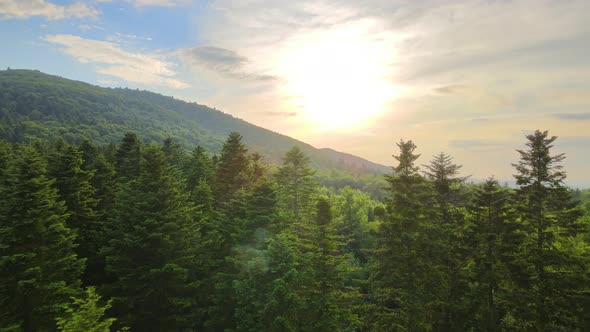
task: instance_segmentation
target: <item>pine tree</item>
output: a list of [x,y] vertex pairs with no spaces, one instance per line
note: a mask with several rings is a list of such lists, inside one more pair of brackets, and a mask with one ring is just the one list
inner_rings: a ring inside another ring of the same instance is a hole
[[528,150],[517,150],[520,155],[520,161],[513,165],[516,169],[517,193],[522,232],[527,235],[516,257],[522,269],[518,278],[522,281],[513,292],[515,301],[512,314],[515,318],[517,327],[542,331],[575,330],[578,319],[575,312],[576,300],[584,290],[579,288],[583,286],[573,282],[578,274],[588,273],[565,251],[561,250],[557,245],[564,236],[573,236],[581,230],[577,222],[581,214],[571,194],[563,183],[566,176],[560,164],[565,158],[564,154],[551,155],[551,150],[557,137],[538,130],[526,137]]
[[[81,169],[82,161],[82,154],[77,148],[62,141],[54,145],[53,149],[49,155],[48,170],[48,175],[56,180],[52,185],[57,189],[60,199],[64,201],[69,215],[67,219],[67,226],[77,235],[76,242],[76,251],[79,257],[84,258],[93,264],[98,258],[98,252],[102,241],[101,232],[102,227],[95,212],[97,202],[94,198],[94,189],[90,183],[92,177],[92,173]],[[86,283],[87,279],[85,274],[84,282]]]
[[372,246],[368,222],[373,209],[374,204],[369,196],[361,191],[352,189],[347,185],[335,199],[334,207],[335,211],[335,222],[338,232],[342,237],[346,244],[346,251],[352,253],[356,261],[364,265],[367,261],[366,250]]
[[89,141],[85,139],[78,148],[82,156],[82,163],[79,168],[84,172],[92,175],[89,180],[90,184],[93,189],[93,193],[92,197],[96,203],[93,208],[95,215],[94,221],[88,226],[94,226],[89,229],[82,231],[88,233],[89,237],[83,245],[89,254],[86,264],[86,268],[82,279],[85,285],[101,285],[109,281],[109,277],[105,269],[106,265],[104,256],[100,251],[108,243],[107,231],[109,227],[108,222],[109,215],[112,210],[114,202],[115,182],[116,173],[112,164],[108,162],[103,152],[98,149]]
[[188,165],[188,160],[185,151],[179,143],[175,141],[171,138],[166,138],[163,143],[162,150],[168,161],[173,167],[177,168],[180,172],[185,172]]
[[469,209],[469,224],[465,232],[471,254],[470,256],[471,264],[468,264],[470,277],[470,296],[472,319],[462,319],[472,324],[472,328],[490,332],[502,330],[508,308],[506,304],[509,300],[513,282],[511,273],[516,266],[512,259],[512,254],[518,250],[522,238],[513,208],[513,195],[508,189],[500,187],[497,180],[490,177],[486,182],[476,188]]
[[304,300],[299,294],[303,285],[300,280],[298,271],[301,254],[296,244],[297,240],[287,232],[283,232],[269,239],[266,247],[261,252],[255,251],[253,255],[241,261],[241,271],[234,283],[234,288],[236,292],[236,309],[235,313],[236,331],[270,331],[274,332],[291,331],[303,331],[301,326],[306,318],[306,309]]
[[434,156],[429,165],[423,165],[427,170],[423,172],[432,183],[435,191],[440,225],[435,225],[440,231],[440,236],[436,239],[439,247],[436,253],[438,261],[445,274],[445,282],[440,284],[440,288],[445,292],[439,302],[442,320],[435,325],[435,329],[448,330],[464,330],[465,326],[460,325],[466,320],[460,319],[468,314],[465,304],[464,292],[467,287],[466,276],[462,272],[467,260],[463,237],[464,219],[464,213],[461,207],[465,201],[461,186],[467,177],[459,177],[458,175],[462,166],[455,164],[451,156],[442,152]]
[[217,166],[214,185],[214,193],[216,198],[216,202],[219,206],[228,201],[241,190],[246,188],[251,182],[251,175],[250,160],[247,153],[248,150],[242,142],[242,136],[236,132],[232,132],[224,144],[222,150]]
[[317,186],[313,178],[314,172],[309,166],[310,160],[296,145],[283,156],[283,164],[278,170],[275,176],[279,189],[278,193],[281,206],[283,206],[288,218],[292,218],[295,223],[296,227],[304,217],[309,217],[309,213],[311,209],[312,198]]
[[427,330],[436,319],[431,311],[439,286],[436,281],[442,274],[433,267],[433,258],[438,249],[433,238],[436,233],[432,221],[436,219],[434,193],[429,183],[418,174],[419,169],[414,162],[421,156],[414,153],[416,147],[412,141],[401,141],[397,144],[401,153],[393,157],[400,163],[393,169],[394,174],[385,176],[389,186],[388,217],[381,225],[378,235],[377,248],[373,251],[372,266],[372,294],[376,307],[372,309],[371,329],[378,331],[402,331]]
[[300,322],[301,330],[312,331],[340,331],[348,329],[353,330],[359,325],[358,318],[353,312],[353,306],[358,297],[358,290],[350,286],[346,282],[353,269],[347,264],[351,259],[350,255],[345,255],[342,251],[344,244],[337,232],[333,221],[331,204],[326,197],[320,197],[316,204],[314,220],[304,223],[299,242],[302,247],[303,259],[300,270],[300,277],[305,286],[300,295],[305,300],[306,318]]
[[193,151],[189,159],[187,169],[187,176],[188,180],[187,182],[188,190],[192,191],[198,186],[201,181],[211,184],[211,180],[213,175],[214,170],[212,161],[208,154],[206,153],[205,149],[198,145]]
[[116,319],[114,318],[104,318],[105,313],[111,306],[110,301],[103,306],[98,302],[102,299],[96,292],[95,287],[88,287],[84,297],[80,298],[76,297],[71,298],[72,302],[64,305],[65,313],[56,319],[58,330],[64,332],[78,332],[82,331],[89,332],[110,332],[110,328]]
[[195,304],[197,299],[195,279],[199,246],[199,226],[194,217],[194,210],[175,175],[175,170],[171,168],[160,148],[156,146],[148,146],[143,153],[139,177],[126,183],[118,193],[112,221],[113,229],[110,235],[111,240],[105,251],[107,258],[107,270],[116,277],[115,282],[107,288],[113,299],[113,311],[122,324],[130,326],[132,330],[143,331],[161,331],[186,330],[194,328],[196,312]]
[[0,195],[3,199],[0,204],[0,321],[3,328],[11,327],[25,332],[55,330],[55,317],[62,311],[62,305],[79,292],[80,278],[84,265],[84,260],[78,258],[74,251],[75,234],[65,225],[68,217],[64,203],[59,201],[56,189],[52,188],[53,181],[47,177],[46,162],[37,150],[28,146],[18,147],[15,156],[8,165],[6,173],[0,186]]
[[80,167],[84,172],[91,173],[90,183],[94,190],[94,198],[97,202],[96,207],[96,214],[102,219],[106,212],[110,210],[112,206],[115,186],[114,181],[116,174],[113,166],[107,159],[104,153],[94,146],[92,142],[84,140],[77,149],[81,152],[82,158],[82,163]]
[[116,150],[115,161],[117,176],[128,181],[137,178],[139,175],[141,154],[140,156],[141,143],[135,133],[129,132],[125,134],[121,143]]

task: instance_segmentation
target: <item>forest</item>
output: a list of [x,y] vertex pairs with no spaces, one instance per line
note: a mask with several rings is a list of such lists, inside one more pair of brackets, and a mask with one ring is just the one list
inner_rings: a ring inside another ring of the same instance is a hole
[[62,141],[0,142],[0,331],[357,331],[589,331],[590,323],[590,191],[572,190],[565,185],[566,171],[560,166],[565,156],[551,151],[556,138],[545,131],[536,131],[523,138],[527,148],[519,151],[520,159],[513,165],[516,188],[506,187],[493,177],[474,185],[449,154],[441,153],[424,162],[412,140],[400,140],[392,151],[394,167],[385,176],[379,196],[348,186],[325,186],[319,180],[330,177],[311,168],[309,156],[296,146],[285,152],[281,163],[275,166],[247,148],[240,133],[231,132],[217,155],[199,146],[189,152],[171,138],[160,143],[146,143],[136,134],[128,131],[116,145],[85,140],[78,143]]

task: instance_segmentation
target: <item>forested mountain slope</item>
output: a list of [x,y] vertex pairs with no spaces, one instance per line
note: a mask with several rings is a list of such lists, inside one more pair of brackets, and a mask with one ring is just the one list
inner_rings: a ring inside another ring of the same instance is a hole
[[239,131],[250,149],[262,153],[270,162],[279,163],[283,152],[296,145],[311,158],[313,167],[323,170],[334,168],[353,174],[380,173],[388,172],[388,167],[332,150],[317,149],[308,144],[254,125],[203,105],[183,101],[146,91],[104,88],[31,70],[0,70],[0,138],[13,142],[30,142],[36,140],[51,140],[61,136],[71,143],[78,143],[87,137],[98,144],[117,143],[126,131],[136,132],[146,141],[162,142],[167,137],[173,138],[189,150],[200,144],[211,152],[219,152],[223,142],[230,132]]

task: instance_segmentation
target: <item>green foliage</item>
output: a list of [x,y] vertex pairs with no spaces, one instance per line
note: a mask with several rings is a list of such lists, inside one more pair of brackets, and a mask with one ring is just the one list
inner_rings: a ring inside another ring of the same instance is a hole
[[302,218],[308,217],[311,210],[312,199],[316,186],[313,179],[314,171],[309,167],[310,159],[298,147],[294,147],[286,153],[283,159],[283,165],[280,167],[275,175],[279,188],[279,194],[280,204],[284,207],[284,211],[287,212],[287,218],[293,219],[296,224],[300,222]]
[[397,144],[401,154],[393,157],[400,162],[394,169],[394,174],[386,176],[391,197],[388,203],[388,217],[381,225],[378,236],[378,244],[373,253],[372,291],[377,307],[372,314],[376,317],[371,323],[371,330],[427,330],[438,320],[435,315],[439,310],[435,307],[436,299],[441,288],[439,282],[442,278],[436,254],[440,248],[434,222],[437,218],[434,192],[429,182],[418,174],[419,169],[414,163],[420,156],[413,153],[416,147],[412,141],[401,141]]
[[[13,145],[0,141],[0,293],[0,331],[106,331],[129,326],[132,331],[584,331],[590,329],[590,216],[588,191],[572,191],[562,185],[566,175],[558,164],[564,157],[549,154],[554,138],[541,131],[527,137],[529,147],[516,165],[518,189],[501,188],[493,178],[480,185],[466,185],[450,155],[436,154],[421,176],[413,141],[399,141],[398,165],[381,180],[370,174],[347,175],[337,170],[315,172],[307,150],[294,147],[285,154],[282,166],[273,169],[258,152],[249,153],[240,134],[231,133],[219,156],[211,156],[200,146],[189,155],[175,139],[163,139],[161,145],[143,143],[139,136],[128,131],[119,144],[101,145],[86,139],[76,146],[68,139],[49,144],[38,141],[28,145]],[[144,92],[123,90],[116,93],[176,107],[185,104]],[[30,126],[40,134],[51,136],[42,126]],[[188,117],[194,104],[181,110]]]
[[0,195],[3,199],[0,204],[0,321],[3,327],[12,326],[24,331],[38,331],[51,330],[55,328],[54,316],[61,311],[61,307],[71,296],[76,294],[80,283],[79,278],[83,268],[84,260],[77,257],[74,251],[75,234],[65,225],[68,217],[64,203],[59,200],[57,190],[51,187],[54,181],[47,177],[47,164],[41,153],[30,146],[17,147],[14,155],[8,163],[0,185]]
[[[521,326],[533,328],[539,331],[551,330],[555,331],[570,330],[579,324],[579,318],[572,308],[576,306],[576,301],[588,290],[577,282],[579,275],[584,275],[588,272],[584,265],[584,260],[576,259],[557,246],[563,236],[575,236],[586,229],[578,223],[581,212],[570,191],[562,184],[566,176],[560,163],[564,158],[563,154],[551,155],[552,143],[558,138],[537,130],[534,134],[527,135],[527,150],[518,150],[521,158],[515,166],[517,173],[515,177],[519,186],[517,192],[518,206],[521,222],[521,231],[526,234],[515,257],[520,268],[517,277],[519,281],[513,292],[518,298],[511,314],[518,319]],[[524,303],[527,309],[523,310]]]
[[191,271],[198,262],[192,261],[199,247],[198,238],[199,223],[194,218],[194,207],[189,203],[188,195],[181,191],[181,186],[172,167],[167,162],[163,152],[158,146],[149,146],[143,150],[138,178],[125,183],[117,194],[111,223],[112,227],[109,245],[105,250],[107,259],[107,270],[116,277],[115,282],[108,287],[113,299],[113,310],[122,323],[130,326],[132,330],[147,331],[178,330],[189,329],[194,323],[194,304],[196,297]]
[[233,131],[240,132],[250,150],[259,152],[271,163],[280,164],[284,152],[295,145],[312,158],[312,167],[324,170],[335,169],[351,174],[385,173],[388,168],[356,157],[330,150],[318,149],[291,138],[251,124],[215,109],[146,91],[103,88],[30,70],[1,70],[0,76],[0,138],[13,143],[22,142],[44,142],[62,139],[76,145],[88,138],[100,146],[119,142],[126,132],[136,132],[146,143],[162,143],[170,137],[185,149],[191,150],[200,145],[211,153],[219,153],[227,136]]
[[228,201],[238,194],[240,190],[244,189],[251,184],[251,176],[252,172],[251,165],[251,161],[247,154],[247,149],[242,142],[242,136],[236,132],[232,132],[225,143],[221,152],[217,166],[214,185],[214,191],[217,203],[221,204]]
[[99,303],[101,298],[96,292],[94,287],[88,287],[83,298],[72,297],[72,302],[64,306],[64,314],[56,319],[58,330],[64,332],[78,332],[82,331],[89,332],[110,332],[110,328],[116,319],[112,318],[104,318],[105,313],[111,306],[109,301],[103,307]]

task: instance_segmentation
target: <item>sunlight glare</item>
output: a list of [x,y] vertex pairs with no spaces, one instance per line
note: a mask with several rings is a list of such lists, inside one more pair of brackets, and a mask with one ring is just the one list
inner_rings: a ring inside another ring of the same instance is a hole
[[285,70],[286,83],[284,87],[286,94],[292,97],[290,101],[291,105],[304,119],[310,127],[323,130],[342,130],[361,127],[373,116],[384,111],[387,104],[394,96],[396,91],[392,84],[386,59],[391,58],[393,50],[376,37],[367,35],[365,26],[361,25],[332,31],[301,36],[289,47],[281,65]]

